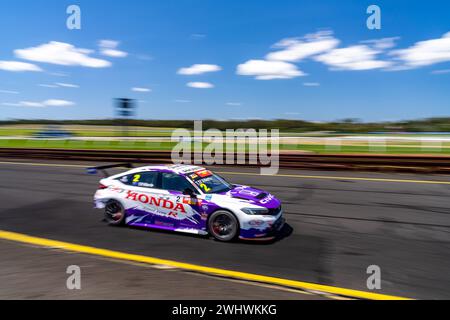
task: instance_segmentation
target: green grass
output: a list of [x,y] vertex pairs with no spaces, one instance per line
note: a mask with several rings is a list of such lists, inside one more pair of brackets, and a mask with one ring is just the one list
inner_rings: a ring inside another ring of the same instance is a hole
[[[118,137],[125,136],[121,126],[80,125],[59,125],[59,129],[68,131],[77,137]],[[324,138],[329,137],[352,136],[372,137],[377,136],[382,139],[383,136],[396,137],[416,138],[427,137],[450,137],[450,135],[430,135],[418,134],[412,135],[397,133],[377,135],[364,133],[356,133],[342,134],[327,132],[300,132],[281,130],[279,135],[282,137],[288,136],[295,137],[320,137]],[[0,127],[0,137],[6,137],[11,136],[27,138],[32,137],[33,135],[46,129],[46,125],[4,125]],[[174,128],[161,128],[153,127],[129,126],[127,130],[127,135],[131,137],[170,137]],[[402,141],[403,144],[409,141]]]
[[174,145],[170,142],[156,142],[122,141],[88,141],[66,140],[27,140],[0,140],[0,148],[39,148],[62,149],[72,149],[95,150],[171,150]]
[[[120,141],[89,141],[67,140],[30,140],[24,139],[16,140],[13,139],[9,140],[0,140],[0,148],[39,148],[62,149],[104,150],[137,150],[141,151],[148,150],[171,150],[177,144],[172,142]],[[322,154],[327,153],[367,153],[390,154],[443,154],[447,155],[450,154],[450,148],[422,148],[421,146],[407,145],[403,147],[395,146],[378,147],[360,146],[349,146],[345,145],[340,147],[321,145],[309,145],[281,145],[279,149],[283,150],[304,151]],[[209,144],[205,143],[204,148]]]
[[[125,134],[121,127],[112,127],[90,126],[59,126],[58,128],[69,132],[78,137],[120,137],[124,136],[137,137],[170,137],[173,128],[156,128],[134,127],[129,127]],[[45,132],[45,126],[0,126],[0,137],[6,137],[11,136],[28,138],[26,137],[31,137],[35,134],[44,130]]]
[[311,151],[317,153],[323,154],[328,153],[363,153],[386,154],[450,154],[450,148],[444,148],[440,149],[436,148],[423,148],[419,146],[407,146],[403,147],[393,146],[387,146],[384,148],[379,147],[359,146],[342,146],[339,148],[330,148],[329,146],[321,145],[300,145],[296,146],[292,146],[295,148],[285,147],[280,149],[285,150],[300,150]]
[[38,131],[37,130],[29,129],[12,129],[14,128],[8,129],[0,128],[0,136],[19,136],[23,137],[30,136],[34,133]]

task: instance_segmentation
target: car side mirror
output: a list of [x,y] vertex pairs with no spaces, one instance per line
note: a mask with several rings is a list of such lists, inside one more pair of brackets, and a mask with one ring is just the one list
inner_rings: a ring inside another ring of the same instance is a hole
[[183,193],[185,195],[187,195],[193,198],[196,198],[196,194],[195,193],[192,189],[188,188],[184,190]]

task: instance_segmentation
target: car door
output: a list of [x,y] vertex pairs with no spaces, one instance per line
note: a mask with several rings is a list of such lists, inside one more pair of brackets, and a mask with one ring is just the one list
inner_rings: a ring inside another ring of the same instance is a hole
[[200,230],[203,228],[200,210],[200,206],[195,197],[184,194],[187,189],[191,189],[194,194],[198,192],[196,187],[183,176],[172,172],[161,172],[161,187],[163,190],[168,192],[166,200],[167,202],[165,206],[167,216],[154,219],[161,219],[164,221],[169,221],[174,224],[174,227],[178,229],[183,229],[184,231],[192,229],[196,230]]
[[143,171],[124,176],[118,179],[119,181],[127,186],[127,192],[123,194],[125,204],[127,213],[126,223],[130,225],[143,226],[153,225],[155,216],[159,214],[160,210],[159,207],[167,196],[168,192],[161,190],[160,185],[160,173],[157,171]]

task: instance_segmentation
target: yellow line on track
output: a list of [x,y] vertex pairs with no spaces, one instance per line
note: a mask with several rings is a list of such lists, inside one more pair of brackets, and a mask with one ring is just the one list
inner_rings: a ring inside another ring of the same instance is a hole
[[285,279],[236,271],[221,269],[162,259],[147,256],[132,254],[69,243],[5,231],[0,230],[0,239],[51,248],[56,248],[68,251],[105,257],[115,259],[154,265],[162,265],[189,271],[218,276],[248,281],[282,286],[331,294],[361,299],[380,300],[409,300],[411,299],[401,297],[374,293],[350,289]]
[[[417,180],[409,179],[396,179],[378,178],[356,177],[331,176],[311,175],[282,174],[281,174],[278,174],[274,177],[285,177],[289,178],[310,179],[336,180],[360,181],[377,182],[405,183],[428,184],[437,184],[450,185],[450,181]],[[221,174],[236,175],[257,176],[262,177],[266,176],[255,173],[228,172],[221,172],[217,171],[217,173]]]
[[0,162],[0,164],[10,165],[14,165],[33,166],[52,167],[67,167],[80,168],[84,168],[88,167],[88,165],[84,165],[66,164],[41,163],[21,162]]
[[[281,177],[303,179],[333,180],[359,181],[376,182],[404,183],[426,184],[437,185],[450,185],[450,181],[426,180],[402,179],[375,178],[363,177],[328,176],[322,175],[309,175],[287,174],[277,174],[272,176],[268,175],[262,175],[257,173],[245,172],[219,171],[215,171],[220,174],[235,175],[247,176],[270,177]],[[37,166],[46,167],[61,167],[86,168],[90,166],[89,164],[84,165],[66,164],[38,163],[16,162],[0,162],[0,164],[11,165]]]

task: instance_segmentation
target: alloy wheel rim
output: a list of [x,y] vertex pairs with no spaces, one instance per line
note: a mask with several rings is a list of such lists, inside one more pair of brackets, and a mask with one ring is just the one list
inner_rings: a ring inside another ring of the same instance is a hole
[[105,210],[106,214],[107,214],[108,218],[114,221],[119,221],[123,216],[122,208],[116,203],[111,203],[109,204],[108,204]]
[[232,234],[233,233],[235,229],[233,221],[228,215],[221,215],[217,217],[216,217],[213,223],[213,228],[212,228],[215,235],[221,238],[225,238]]

